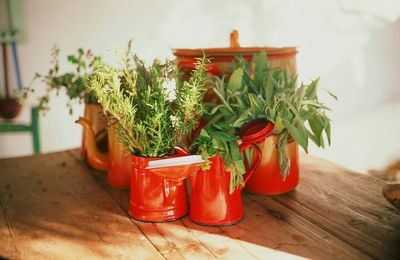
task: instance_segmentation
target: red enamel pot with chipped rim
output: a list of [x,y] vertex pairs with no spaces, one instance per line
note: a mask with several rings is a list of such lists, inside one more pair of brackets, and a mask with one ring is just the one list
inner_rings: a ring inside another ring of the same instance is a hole
[[[146,169],[150,161],[162,159],[160,158],[148,158],[132,155],[132,164],[131,187],[129,215],[138,220],[150,222],[160,222],[176,220],[186,215],[188,211],[188,206],[186,186],[186,182],[183,174],[178,178],[164,178],[160,176],[162,173],[157,174],[151,170]],[[171,172],[179,171],[179,166],[170,166]],[[179,150],[177,155],[170,156],[165,158],[187,155],[179,152]],[[167,168],[162,171],[167,171]]]
[[280,173],[279,160],[279,155],[277,149],[277,143],[280,135],[272,135],[273,124],[265,120],[256,120],[244,125],[241,129],[240,134],[244,143],[249,142],[256,142],[260,148],[262,157],[260,162],[246,185],[245,190],[252,193],[266,195],[276,195],[286,193],[292,191],[299,184],[299,167],[298,146],[294,140],[290,139],[287,144],[286,147],[290,160],[290,165],[289,172],[285,180],[283,180]]
[[[221,157],[218,154],[211,159],[211,164],[209,170],[198,170],[196,174],[188,177],[192,188],[192,191],[190,201],[190,210],[189,217],[194,222],[202,225],[215,226],[228,225],[236,223],[242,218],[244,213],[243,210],[241,192],[243,186],[237,187],[231,195],[229,191],[230,181],[230,172],[227,170]],[[254,159],[252,165],[248,168],[244,177],[244,183],[248,181],[261,158],[260,152],[256,146],[252,144],[240,144],[240,151],[251,147],[255,148]]]

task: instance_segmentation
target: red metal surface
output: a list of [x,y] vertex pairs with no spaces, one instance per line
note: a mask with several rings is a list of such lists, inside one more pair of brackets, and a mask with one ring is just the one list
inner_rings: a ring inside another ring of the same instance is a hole
[[[191,71],[195,69],[196,67],[197,58],[191,58],[187,59],[183,59],[179,61],[178,66],[178,67],[182,69]],[[206,65],[207,72],[211,73],[215,75],[222,75],[221,71],[219,69],[216,65],[216,64],[211,63]]]
[[148,166],[148,162],[159,158],[145,158],[132,155],[132,169],[131,182],[130,205],[129,214],[135,219],[143,221],[156,222],[171,221],[182,217],[186,215],[188,211],[188,205],[185,179],[165,179],[144,168]]
[[274,124],[273,124],[265,119],[258,119],[249,122],[243,125],[240,130],[239,134],[242,138],[242,142],[247,143],[259,143],[263,142],[266,137],[267,136],[271,135],[272,132],[274,128]]
[[280,175],[280,171],[278,159],[278,152],[276,148],[276,144],[278,140],[278,136],[270,136],[266,138],[264,142],[259,145],[262,152],[262,158],[260,163],[252,176],[246,185],[245,190],[252,193],[267,195],[276,195],[286,193],[292,191],[299,184],[299,167],[298,146],[296,142],[292,141],[287,144],[287,149],[291,163],[288,175],[284,181]]
[[274,127],[274,125],[263,119],[259,119],[243,125],[240,131],[240,135],[243,143],[257,143],[260,147],[262,156],[260,164],[256,168],[254,173],[246,184],[245,190],[252,193],[267,195],[274,195],[286,193],[294,189],[297,185],[299,181],[299,170],[298,147],[296,143],[292,140],[286,146],[291,163],[288,176],[283,180],[280,173],[278,152],[276,148],[279,136],[275,135],[271,135]]
[[222,76],[226,73],[231,70],[225,67],[234,61],[237,56],[241,56],[248,61],[252,61],[253,55],[262,51],[266,51],[268,56],[268,60],[271,61],[290,59],[294,59],[297,52],[296,48],[291,47],[285,48],[251,47],[249,48],[223,48],[201,49],[175,49],[173,52],[178,61],[178,67],[186,71],[192,71],[195,67],[198,58],[202,57],[204,54],[210,59],[211,63],[207,65],[207,71],[217,76]]
[[[199,224],[212,226],[227,225],[233,224],[239,221],[243,215],[243,210],[241,194],[242,186],[235,189],[232,194],[229,193],[230,173],[225,167],[223,161],[218,154],[211,159],[211,167],[207,170],[201,170],[189,177],[192,188],[190,208],[190,215],[191,220]],[[247,182],[258,164],[260,160],[260,151],[256,147],[255,152],[256,157],[243,180]],[[243,144],[241,147],[241,151],[252,146],[248,144]]]

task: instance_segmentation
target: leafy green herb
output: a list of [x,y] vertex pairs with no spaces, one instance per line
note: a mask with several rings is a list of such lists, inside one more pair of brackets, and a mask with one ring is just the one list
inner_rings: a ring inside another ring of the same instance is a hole
[[[279,135],[278,145],[279,161],[282,179],[286,179],[290,165],[290,161],[286,149],[286,145],[290,136],[308,153],[308,140],[310,139],[320,147],[324,147],[326,138],[330,145],[330,120],[324,112],[330,109],[317,99],[318,79],[307,85],[303,84],[297,86],[297,76],[291,76],[285,68],[270,68],[265,51],[253,56],[253,60],[249,62],[239,57],[234,65],[235,69],[227,82],[224,78],[216,78],[213,89],[220,100],[220,104],[208,104],[206,116],[212,126],[205,129],[212,139],[215,134],[212,129],[218,129],[230,134],[234,138],[241,126],[247,122],[260,118],[265,118],[275,124],[273,133]],[[236,153],[232,154],[228,152],[224,155],[225,164],[237,166],[231,168],[233,172],[233,186],[240,184],[243,171]],[[221,150],[229,148],[229,141],[219,139],[217,148]],[[204,155],[206,150],[206,143],[198,145]]]
[[49,110],[48,104],[51,91],[56,91],[57,95],[61,89],[65,89],[66,94],[70,99],[66,105],[72,115],[72,105],[71,101],[77,99],[81,102],[83,100],[88,103],[97,103],[97,101],[93,94],[87,92],[86,87],[88,82],[88,78],[92,71],[100,61],[100,57],[96,56],[89,50],[85,50],[81,48],[78,49],[75,54],[67,56],[67,61],[74,66],[74,70],[60,74],[59,63],[59,57],[60,49],[55,45],[51,50],[51,67],[46,75],[36,74],[29,87],[25,88],[23,92],[23,98],[27,98],[30,92],[34,92],[33,83],[39,80],[47,85],[47,89],[45,95],[41,96],[39,100],[38,108],[43,111]]

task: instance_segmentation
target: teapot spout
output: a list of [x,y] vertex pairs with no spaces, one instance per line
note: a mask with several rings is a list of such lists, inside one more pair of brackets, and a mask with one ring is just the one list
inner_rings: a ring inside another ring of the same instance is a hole
[[89,165],[95,169],[101,171],[108,171],[110,168],[110,160],[107,154],[103,153],[99,151],[97,145],[96,147],[95,135],[89,121],[81,117],[79,119],[75,121],[76,123],[80,124],[84,127],[85,135],[85,143],[87,151],[87,160]]

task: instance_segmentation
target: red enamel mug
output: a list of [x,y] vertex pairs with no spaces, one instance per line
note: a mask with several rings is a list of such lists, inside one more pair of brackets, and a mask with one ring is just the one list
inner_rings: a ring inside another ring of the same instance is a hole
[[277,148],[277,143],[280,135],[273,135],[272,131],[275,125],[263,119],[250,122],[244,125],[241,129],[240,133],[243,142],[256,142],[261,150],[261,161],[246,185],[245,190],[252,193],[267,195],[276,195],[289,192],[297,186],[299,182],[299,167],[298,146],[294,140],[291,137],[286,145],[287,152],[290,160],[290,165],[289,172],[286,179],[282,179],[280,172],[279,161],[279,154]]
[[[230,181],[230,172],[227,170],[221,157],[217,153],[211,160],[211,164],[209,170],[198,170],[196,174],[189,176],[189,179],[192,189],[190,201],[190,211],[189,216],[192,221],[199,224],[213,226],[228,225],[236,223],[242,218],[244,213],[243,210],[241,192],[243,186],[236,188],[231,195],[229,191]],[[254,159],[251,166],[248,168],[244,177],[244,182],[247,183],[261,159],[261,154],[257,146],[248,143],[240,145],[241,153],[245,149],[253,147],[254,149]]]

